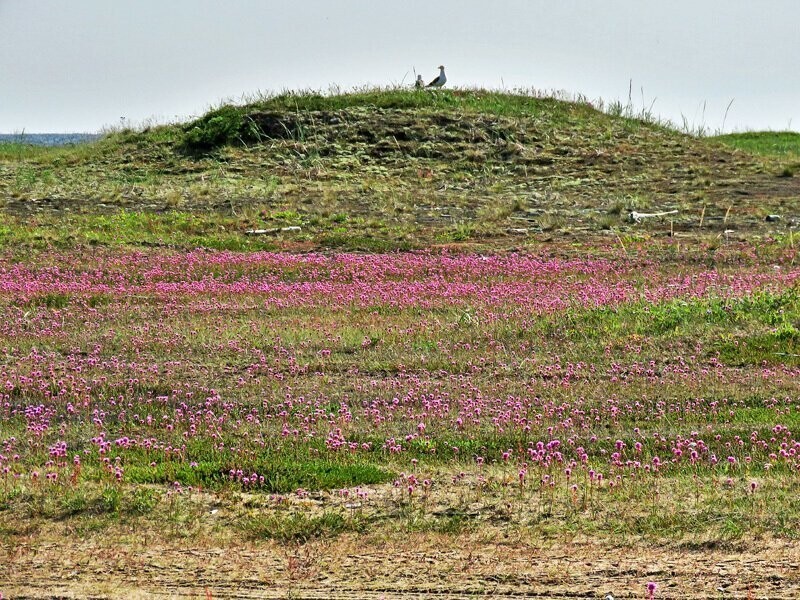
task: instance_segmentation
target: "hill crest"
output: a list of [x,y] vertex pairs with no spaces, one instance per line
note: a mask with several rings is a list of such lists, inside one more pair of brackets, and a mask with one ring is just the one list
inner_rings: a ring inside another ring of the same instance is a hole
[[[242,106],[222,106],[187,124],[114,132],[92,146],[35,153],[23,159],[2,158],[0,190],[11,212],[146,210],[214,211],[239,221],[242,227],[302,225],[303,235],[315,240],[366,236],[402,245],[416,239],[457,240],[543,234],[599,234],[624,231],[684,232],[763,231],[765,215],[780,211],[789,224],[800,191],[794,177],[781,177],[777,164],[714,141],[679,133],[660,124],[604,113],[585,103],[477,90],[424,92],[380,91],[334,96],[287,94]],[[674,217],[630,224],[625,217],[631,212],[679,211]]]

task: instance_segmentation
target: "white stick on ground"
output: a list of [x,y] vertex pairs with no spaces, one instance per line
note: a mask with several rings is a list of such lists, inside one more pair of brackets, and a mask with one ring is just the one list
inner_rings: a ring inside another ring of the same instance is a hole
[[301,227],[297,226],[289,226],[287,227],[263,229],[251,229],[244,232],[247,235],[261,235],[276,234],[286,232],[297,232],[301,231]]
[[629,214],[629,221],[636,223],[640,223],[642,219],[649,218],[658,217],[675,214],[678,214],[678,210],[669,211],[654,213],[643,213],[632,211]]

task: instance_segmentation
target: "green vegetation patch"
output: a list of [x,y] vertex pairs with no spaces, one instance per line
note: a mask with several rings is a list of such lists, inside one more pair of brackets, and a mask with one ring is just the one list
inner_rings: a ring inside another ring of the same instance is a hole
[[[641,301],[623,305],[584,310],[575,310],[558,315],[545,325],[545,332],[551,335],[565,335],[573,339],[588,339],[615,338],[632,333],[644,336],[654,336],[709,333],[717,330],[728,337],[732,334],[731,325],[746,334],[756,329],[781,327],[795,319],[800,320],[800,295],[795,287],[781,292],[761,291],[738,298],[717,297],[693,299],[676,298],[657,303]],[[791,326],[776,335],[781,338],[791,338]]]
[[384,483],[392,479],[395,475],[384,468],[368,463],[351,463],[322,460],[293,460],[285,455],[251,462],[245,467],[234,469],[220,462],[200,461],[193,464],[165,462],[159,463],[154,466],[139,464],[131,465],[126,468],[126,478],[135,483],[160,484],[177,482],[183,485],[190,485],[216,489],[230,485],[239,486],[240,478],[229,472],[241,470],[244,477],[250,478],[253,473],[257,474],[256,481],[249,487],[271,493],[286,493],[302,489],[310,491],[325,490]]
[[727,134],[711,138],[733,147],[753,153],[762,155],[800,158],[800,133],[786,131],[784,132],[754,132]]
[[160,499],[162,492],[148,488],[126,489],[118,485],[106,483],[99,486],[64,487],[58,494],[50,493],[46,490],[22,491],[16,488],[6,492],[0,491],[0,512],[14,510],[20,511],[32,518],[44,518],[56,520],[62,520],[86,516],[113,516],[126,515],[131,516],[148,514],[155,508]]
[[800,365],[800,332],[792,325],[788,324],[773,331],[740,339],[726,341],[719,346],[721,360],[726,364],[737,366],[753,365],[757,366],[762,364],[795,366]]

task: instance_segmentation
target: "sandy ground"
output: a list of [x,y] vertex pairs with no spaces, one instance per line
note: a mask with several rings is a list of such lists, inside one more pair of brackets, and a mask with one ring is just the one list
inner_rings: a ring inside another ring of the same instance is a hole
[[6,598],[381,598],[604,598],[609,592],[616,598],[647,598],[646,582],[657,582],[656,598],[751,598],[800,599],[800,547],[785,541],[749,541],[735,548],[690,550],[639,544],[618,547],[593,541],[546,542],[538,545],[510,539],[486,541],[477,533],[449,538],[433,534],[342,536],[336,539],[289,546],[270,542],[231,542],[200,545],[193,541],[180,548],[180,542],[153,543],[131,531],[128,537],[92,536],[83,540],[51,533],[46,538],[70,540],[65,543],[43,541],[43,535],[3,546],[0,564],[0,589]]

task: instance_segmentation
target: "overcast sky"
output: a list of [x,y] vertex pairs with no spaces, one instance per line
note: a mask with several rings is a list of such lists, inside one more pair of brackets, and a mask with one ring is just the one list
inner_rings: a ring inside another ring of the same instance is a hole
[[448,86],[520,87],[581,93],[588,97],[627,101],[632,79],[634,107],[650,106],[665,119],[720,130],[727,105],[733,100],[724,129],[800,129],[800,21],[796,0],[221,0],[0,0],[0,133],[93,131],[120,124],[120,116],[135,124],[183,120],[225,100],[239,101],[260,91],[398,84],[414,82],[414,69],[430,80],[441,62],[447,66]]

